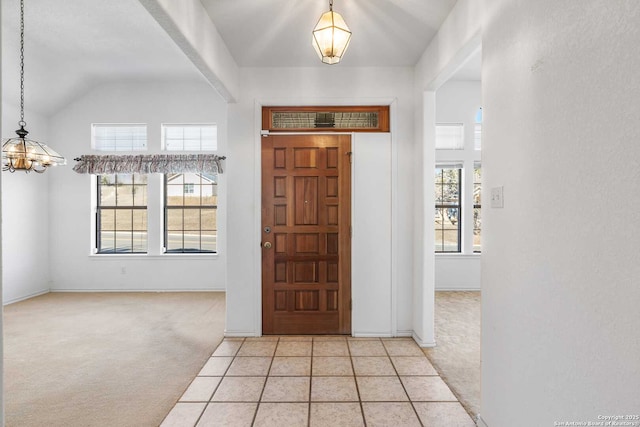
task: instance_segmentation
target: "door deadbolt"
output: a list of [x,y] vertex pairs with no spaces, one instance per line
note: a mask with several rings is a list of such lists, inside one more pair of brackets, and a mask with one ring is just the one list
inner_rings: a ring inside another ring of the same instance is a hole
[[265,228],[264,226],[264,231],[267,235],[268,234],[271,232],[271,227],[267,226]]
[[267,243],[266,241],[263,245],[264,248],[269,249],[272,247],[272,243],[267,241]]

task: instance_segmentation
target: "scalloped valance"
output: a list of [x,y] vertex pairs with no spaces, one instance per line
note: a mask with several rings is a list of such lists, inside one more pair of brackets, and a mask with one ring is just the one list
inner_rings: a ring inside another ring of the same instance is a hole
[[113,174],[120,173],[124,174],[177,173],[203,173],[214,174],[223,173],[221,161],[227,157],[209,154],[157,154],[155,155],[85,155],[75,159],[78,163],[72,168],[76,172],[82,174]]

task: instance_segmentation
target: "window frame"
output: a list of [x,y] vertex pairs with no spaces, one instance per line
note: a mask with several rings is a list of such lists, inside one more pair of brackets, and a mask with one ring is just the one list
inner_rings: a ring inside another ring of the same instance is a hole
[[[216,255],[219,253],[218,248],[218,243],[219,231],[217,226],[218,220],[218,204],[212,205],[187,205],[183,203],[182,205],[170,205],[168,202],[168,195],[169,191],[168,184],[168,174],[162,174],[163,224],[163,235],[162,250],[163,254],[172,256],[175,255]],[[200,239],[200,250],[185,250],[184,245],[184,237],[186,231],[196,231],[194,230],[185,230],[184,225],[181,231],[183,244],[182,250],[170,250],[168,245],[169,239],[169,231],[174,231],[168,229],[169,213],[171,209],[179,210],[199,210],[201,213],[203,209],[211,209],[215,210],[216,230],[203,230],[206,231],[215,231],[214,235],[216,240],[216,248],[214,251],[202,250],[202,221],[200,221],[200,227],[199,231]],[[176,186],[182,187],[183,195],[186,194],[185,189],[185,182]],[[202,174],[196,173],[203,180]],[[215,187],[217,188],[218,183],[216,179]],[[218,196],[216,190],[216,202]],[[202,193],[199,198],[202,200]],[[185,175],[183,173],[175,175]]]
[[[436,127],[435,142],[434,146],[437,151],[455,151],[457,152],[465,150],[465,128],[464,123],[436,123]],[[460,133],[457,147],[438,147],[438,141],[440,140],[439,131],[445,128],[447,128],[459,130]]]
[[[473,169],[473,192],[472,196],[473,200],[473,208],[474,212],[472,228],[472,239],[474,239],[476,234],[477,229],[480,237],[479,251],[475,249],[475,245],[472,240],[473,254],[480,254],[482,251],[482,226],[481,222],[482,214],[482,194],[483,190],[482,185],[482,167],[481,163],[474,163]],[[480,226],[476,227],[475,211],[477,208],[480,212]],[[478,189],[480,194],[480,202],[476,204],[475,199],[476,189]],[[476,170],[480,170],[480,180],[476,182]]]
[[[95,174],[96,180],[95,186],[96,190],[95,225],[94,231],[95,235],[94,253],[100,255],[146,255],[149,251],[149,236],[148,213],[148,182],[144,184],[147,191],[147,199],[145,205],[135,205],[135,200],[133,205],[117,205],[117,187],[116,189],[116,205],[102,205],[101,188],[103,184],[101,182],[101,177],[106,176],[114,176],[114,186],[117,186],[118,179],[118,175],[131,175],[132,179],[131,184],[122,184],[133,187],[143,185],[135,183],[135,177],[141,174]],[[114,233],[114,251],[106,251],[101,249],[102,237],[102,216],[101,214],[103,210],[114,210],[114,221],[116,221],[118,211],[132,210],[132,226],[131,230],[119,231],[116,226],[114,230],[107,230]],[[147,226],[144,232],[146,235],[146,251],[134,251],[134,233],[143,231],[134,229],[133,211],[142,210],[146,212],[146,218],[145,222]],[[131,232],[131,251],[117,251],[115,234],[119,232]]]
[[[441,189],[446,185],[444,181],[444,175],[442,171],[446,169],[451,170],[457,170],[457,185],[458,195],[457,204],[453,205],[452,204],[438,203],[436,200],[435,207],[436,210],[441,209],[443,213],[445,209],[457,209],[458,213],[457,228],[457,250],[453,251],[442,250],[438,250],[439,245],[443,250],[445,246],[444,241],[444,227],[436,228],[434,223],[434,233],[442,232],[442,237],[439,239],[434,239],[434,252],[437,254],[462,254],[462,233],[463,229],[462,225],[463,219],[462,186],[463,176],[462,172],[464,168],[459,165],[452,166],[450,165],[440,165],[436,164],[435,171],[440,170],[440,183],[436,179],[434,191],[439,184]],[[439,240],[440,244],[437,246],[435,240]]]
[[[218,125],[215,123],[161,123],[161,145],[162,151],[173,153],[214,153],[218,151]],[[193,128],[197,127],[200,128],[202,134],[202,127],[213,127],[215,138],[214,143],[216,148],[210,149],[203,149],[202,141],[202,135],[200,138],[199,149],[195,150],[186,150],[184,147],[184,138],[183,141],[183,149],[170,149],[167,145],[167,128]]]
[[[103,152],[129,152],[134,153],[148,150],[148,125],[145,123],[91,123],[91,146],[92,150]],[[136,148],[132,143],[130,147],[122,147],[118,148],[117,145],[118,140],[116,139],[114,143],[114,149],[107,149],[103,147],[99,147],[97,144],[96,129],[101,127],[118,128],[130,128],[139,127],[144,128],[144,133],[145,137],[143,146]]]

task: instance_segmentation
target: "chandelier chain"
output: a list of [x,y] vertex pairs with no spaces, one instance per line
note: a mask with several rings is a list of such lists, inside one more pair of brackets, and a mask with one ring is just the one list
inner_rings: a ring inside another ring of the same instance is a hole
[[333,0],[329,0],[330,11],[334,10],[333,9]]
[[20,92],[21,90],[20,107],[21,112],[20,115],[20,120],[19,124],[22,126],[26,126],[24,119],[24,0],[21,0],[21,19],[20,23],[21,27],[20,38],[21,38],[20,51]]

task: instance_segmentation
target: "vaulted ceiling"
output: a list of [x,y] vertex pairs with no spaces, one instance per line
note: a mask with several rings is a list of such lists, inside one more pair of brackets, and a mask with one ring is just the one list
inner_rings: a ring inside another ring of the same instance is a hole
[[[48,115],[97,84],[121,80],[203,80],[203,76],[138,0],[27,0],[25,6],[26,43],[25,50],[26,84],[26,108]],[[328,0],[200,0],[239,67],[323,67],[311,46],[311,32],[321,14],[328,9]],[[457,0],[334,0],[334,10],[342,14],[353,33],[351,44],[340,67],[379,66],[383,67],[410,66],[415,64]],[[19,0],[2,0],[2,78],[3,100],[15,105],[19,103]]]
[[[268,66],[298,67],[303,66],[322,66],[311,46],[311,32],[322,13],[329,9],[329,0],[201,0],[206,9],[239,66],[259,67]],[[340,66],[411,66],[415,64],[457,0],[334,0],[334,10],[342,15],[353,34],[348,52]]]

